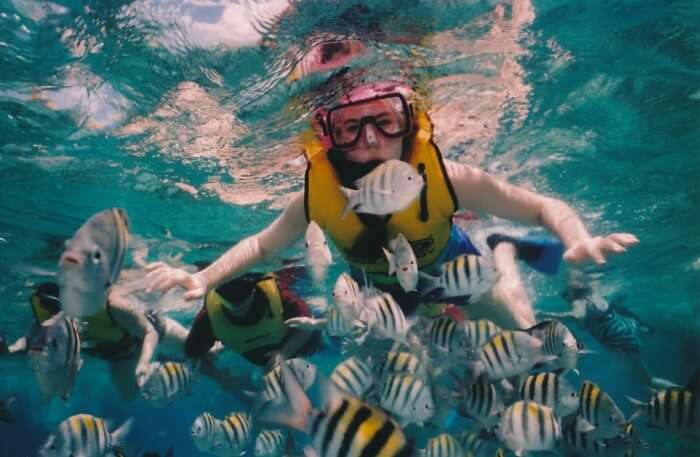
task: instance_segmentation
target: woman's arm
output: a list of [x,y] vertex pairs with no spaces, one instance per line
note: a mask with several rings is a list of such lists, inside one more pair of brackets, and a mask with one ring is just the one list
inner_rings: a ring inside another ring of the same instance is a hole
[[146,279],[148,292],[155,290],[165,292],[177,284],[187,290],[184,297],[187,301],[202,297],[207,291],[232,278],[246,271],[257,263],[287,247],[303,235],[307,225],[304,207],[304,195],[300,192],[292,197],[286,208],[278,218],[262,231],[243,240],[231,248],[218,259],[205,269],[193,275],[183,270],[172,268],[161,262],[157,262],[146,267],[150,272]]
[[460,208],[473,210],[533,225],[539,225],[546,228],[560,238],[568,250],[563,257],[568,261],[577,262],[591,259],[598,263],[605,263],[605,252],[620,253],[625,251],[627,246],[635,244],[639,241],[633,235],[622,233],[611,234],[606,237],[592,237],[576,212],[568,205],[562,201],[544,196],[510,184],[504,180],[490,175],[474,167],[445,160],[446,168],[456,194]]

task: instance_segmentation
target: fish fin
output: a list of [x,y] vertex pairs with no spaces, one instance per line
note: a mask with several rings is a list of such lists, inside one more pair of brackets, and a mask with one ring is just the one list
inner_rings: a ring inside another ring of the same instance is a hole
[[111,436],[115,444],[119,444],[123,443],[127,435],[130,431],[133,424],[133,418],[129,418],[113,432],[112,431]]
[[591,431],[595,430],[595,426],[594,426],[589,422],[585,419],[584,419],[580,417],[577,419],[576,426],[576,430],[583,433],[591,432]]
[[433,276],[424,272],[419,271],[419,278],[425,283],[421,287],[419,294],[421,297],[425,297],[443,288],[440,284],[440,277]]
[[297,317],[295,318],[287,319],[284,324],[289,327],[304,330],[313,330],[321,328],[325,326],[328,320],[324,318],[318,319],[307,317]]
[[556,275],[562,260],[564,251],[564,246],[557,238],[549,236],[537,236],[515,237],[499,234],[492,234],[487,237],[487,243],[492,250],[501,242],[507,242],[511,243],[516,247],[518,259],[522,260],[534,269],[540,272],[551,275]]
[[636,407],[636,409],[629,418],[627,422],[631,422],[644,413],[643,412],[643,411],[646,406],[646,403],[631,397],[630,396],[626,396],[627,400],[634,406]]
[[382,248],[383,251],[387,259],[388,265],[389,266],[388,273],[389,276],[393,275],[396,271],[395,264],[395,260],[394,255],[385,248]]
[[347,200],[347,203],[341,215],[341,219],[344,219],[352,210],[356,209],[359,205],[357,201],[358,195],[359,195],[359,191],[340,186],[340,189],[343,194]]

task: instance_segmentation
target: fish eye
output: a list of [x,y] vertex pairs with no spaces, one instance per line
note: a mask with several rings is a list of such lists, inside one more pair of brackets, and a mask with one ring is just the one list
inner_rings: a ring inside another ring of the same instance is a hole
[[49,347],[52,349],[57,349],[58,345],[57,341],[56,340],[52,338],[48,342]]
[[305,242],[305,247],[308,248],[309,247],[309,243],[307,242]]
[[97,262],[97,261],[101,260],[102,255],[100,250],[95,250],[92,254],[93,261]]

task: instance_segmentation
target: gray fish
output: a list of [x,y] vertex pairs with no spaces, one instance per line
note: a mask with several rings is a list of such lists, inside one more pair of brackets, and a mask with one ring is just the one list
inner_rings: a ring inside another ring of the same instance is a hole
[[593,439],[601,439],[612,438],[620,434],[623,430],[626,423],[623,414],[610,396],[606,393],[597,385],[589,381],[584,381],[581,388],[579,396],[579,416],[583,419],[578,422],[579,431],[586,432],[590,432],[589,436]]
[[526,401],[517,401],[505,410],[501,417],[500,423],[494,432],[507,447],[520,456],[522,452],[552,450],[561,436],[561,431],[559,419],[554,414],[551,408]]
[[417,199],[424,185],[423,179],[416,169],[406,162],[399,160],[388,160],[360,179],[355,183],[357,190],[342,187],[340,188],[348,200],[347,205],[341,217],[342,219],[351,211],[362,213],[380,215],[387,215],[404,209]]
[[442,264],[440,276],[435,277],[425,273],[419,272],[425,283],[421,291],[421,296],[437,299],[456,297],[468,297],[469,302],[473,303],[493,288],[500,277],[500,273],[496,269],[492,259],[488,257],[469,254],[463,254],[448,262]]
[[647,415],[650,426],[660,428],[669,428],[695,435],[700,435],[700,399],[697,392],[684,388],[672,388],[655,392],[650,401],[644,402],[628,397],[628,399],[637,409],[629,421],[641,414]]
[[77,375],[83,362],[80,356],[81,345],[80,334],[74,319],[66,317],[62,312],[39,324],[35,324],[27,337],[27,352],[43,395],[46,399],[57,396],[65,401],[69,398]]
[[557,415],[564,416],[575,413],[579,405],[579,397],[578,393],[566,380],[561,374],[552,372],[544,372],[527,376],[522,382],[519,389],[520,399],[523,400],[533,401],[539,404],[552,408]]
[[213,451],[215,437],[220,425],[221,421],[215,418],[209,412],[205,412],[196,418],[191,427],[191,436],[196,448],[202,452],[207,453],[212,453]]
[[279,430],[262,430],[256,439],[254,449],[255,457],[281,457],[284,455],[286,448],[286,435]]
[[436,412],[436,408],[430,386],[421,378],[413,375],[401,374],[392,374],[383,379],[379,395],[379,406],[397,417],[400,425],[411,423],[422,423],[431,419]]
[[124,262],[129,237],[127,216],[122,209],[112,208],[95,214],[85,222],[67,243],[58,265],[57,282],[59,286],[62,308],[68,316],[75,317],[90,316],[101,310],[105,303],[110,288],[117,280]]
[[213,446],[213,454],[222,457],[238,455],[243,453],[252,439],[252,426],[250,416],[246,413],[234,413],[229,415],[219,423],[219,426],[215,435]]
[[67,456],[86,457],[103,457],[118,446],[131,428],[131,418],[113,432],[109,431],[103,419],[87,414],[79,414],[70,417],[60,423],[55,433],[50,436],[39,452],[40,457],[63,457]]
[[369,365],[356,357],[350,357],[336,366],[331,375],[330,379],[343,391],[357,398],[363,398],[366,393],[374,386],[374,375]]

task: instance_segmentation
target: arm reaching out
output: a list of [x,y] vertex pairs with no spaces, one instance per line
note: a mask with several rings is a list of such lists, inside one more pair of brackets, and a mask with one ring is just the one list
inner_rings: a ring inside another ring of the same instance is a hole
[[294,195],[281,215],[267,227],[260,232],[243,240],[231,248],[207,268],[197,273],[193,274],[181,269],[172,268],[161,262],[152,263],[146,268],[150,271],[146,278],[147,292],[156,291],[165,292],[173,287],[178,285],[186,290],[184,298],[188,300],[198,299],[205,295],[207,291],[232,278],[243,273],[265,258],[278,252],[287,247],[304,234],[307,224],[304,208],[304,196],[302,192]]
[[592,237],[575,211],[563,201],[547,197],[510,184],[473,167],[449,161],[445,161],[447,171],[454,188],[460,208],[478,211],[533,225],[539,225],[546,228],[560,238],[567,249],[564,254],[565,261],[574,263],[592,261],[604,265],[606,255],[622,253],[639,241],[634,235],[625,233],[615,233],[604,237],[600,236]]

